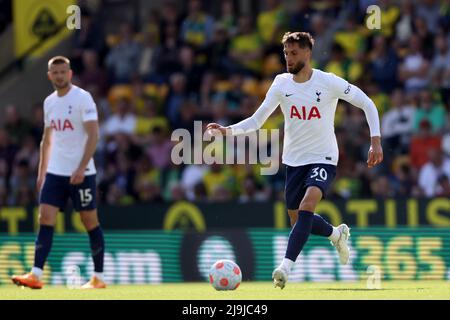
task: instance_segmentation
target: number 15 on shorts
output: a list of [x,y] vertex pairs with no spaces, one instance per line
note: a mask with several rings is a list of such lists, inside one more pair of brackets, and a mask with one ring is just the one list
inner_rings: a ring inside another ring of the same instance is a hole
[[80,202],[82,207],[85,207],[89,205],[93,199],[91,187],[86,189],[81,189],[79,190]]

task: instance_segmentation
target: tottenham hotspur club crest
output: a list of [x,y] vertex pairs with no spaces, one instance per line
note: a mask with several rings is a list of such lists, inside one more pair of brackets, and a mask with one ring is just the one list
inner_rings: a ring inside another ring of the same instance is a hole
[[316,90],[317,100],[315,101],[320,102],[320,96],[321,92],[317,91]]

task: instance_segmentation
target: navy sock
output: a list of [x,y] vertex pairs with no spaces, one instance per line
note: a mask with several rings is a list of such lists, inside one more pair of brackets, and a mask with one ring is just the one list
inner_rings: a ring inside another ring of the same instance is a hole
[[37,238],[35,242],[35,248],[34,267],[41,269],[43,269],[47,258],[51,249],[53,237],[54,230],[53,226],[44,225],[40,225],[40,227]]
[[94,271],[99,273],[103,272],[104,256],[104,252],[105,248],[104,241],[103,232],[99,225],[97,227],[92,230],[88,232],[89,236],[91,249],[91,253],[93,258],[94,266]]
[[333,230],[333,226],[323,219],[320,215],[314,214],[314,218],[312,227],[311,234],[325,237],[329,237],[332,234]]
[[288,244],[286,252],[285,257],[295,262],[303,247],[307,241],[312,229],[314,213],[307,211],[299,211],[298,215],[298,219],[296,223],[292,229],[289,236]]

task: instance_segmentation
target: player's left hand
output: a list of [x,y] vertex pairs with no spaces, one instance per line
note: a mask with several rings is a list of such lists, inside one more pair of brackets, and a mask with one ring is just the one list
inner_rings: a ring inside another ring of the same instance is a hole
[[368,152],[368,158],[367,163],[369,168],[371,168],[377,165],[382,162],[383,158],[383,151],[381,145],[380,137],[374,137],[373,136],[371,145]]
[[72,174],[72,175],[70,179],[70,184],[76,185],[80,184],[84,181],[85,175],[85,169],[79,168]]

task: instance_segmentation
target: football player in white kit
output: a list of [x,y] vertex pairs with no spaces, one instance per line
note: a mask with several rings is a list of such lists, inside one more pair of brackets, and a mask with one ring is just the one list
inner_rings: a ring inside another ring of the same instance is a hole
[[286,167],[286,176],[285,197],[292,228],[290,233],[285,256],[280,265],[274,271],[272,275],[275,287],[284,288],[291,269],[311,233],[320,236],[328,237],[338,252],[340,263],[347,264],[349,260],[349,250],[347,242],[350,235],[348,226],[344,224],[334,227],[318,215],[314,213],[317,205],[325,194],[335,176],[338,159],[338,147],[334,131],[334,117],[338,99],[342,99],[360,108],[364,111],[369,126],[371,138],[371,145],[368,151],[367,167],[372,168],[383,160],[378,112],[372,100],[356,86],[337,76],[311,67],[311,57],[314,40],[308,32],[287,32],[283,37],[282,41],[288,72],[276,76],[262,104],[252,116],[236,124],[226,127],[213,123],[208,124],[207,130],[218,130],[224,135],[235,135],[248,133],[258,130],[279,104],[284,115],[284,139],[282,160]]
[[45,126],[40,149],[40,160],[37,181],[37,190],[40,194],[39,199],[39,222],[40,226],[35,245],[34,265],[31,272],[18,276],[13,276],[12,280],[15,284],[41,290],[43,285],[42,276],[44,265],[51,248],[57,213],[65,208],[67,200],[71,199],[75,210],[80,213],[81,219],[89,235],[91,251],[94,262],[94,274],[88,283],[82,285],[82,289],[105,288],[106,286],[103,280],[103,264],[105,247],[103,233],[98,220],[96,201],[96,170],[93,159],[99,136],[98,118],[96,106],[90,93],[76,86],[71,83],[72,73],[69,59],[62,56],[56,56],[48,61],[48,78],[52,83],[55,91],[44,100],[44,122]]

